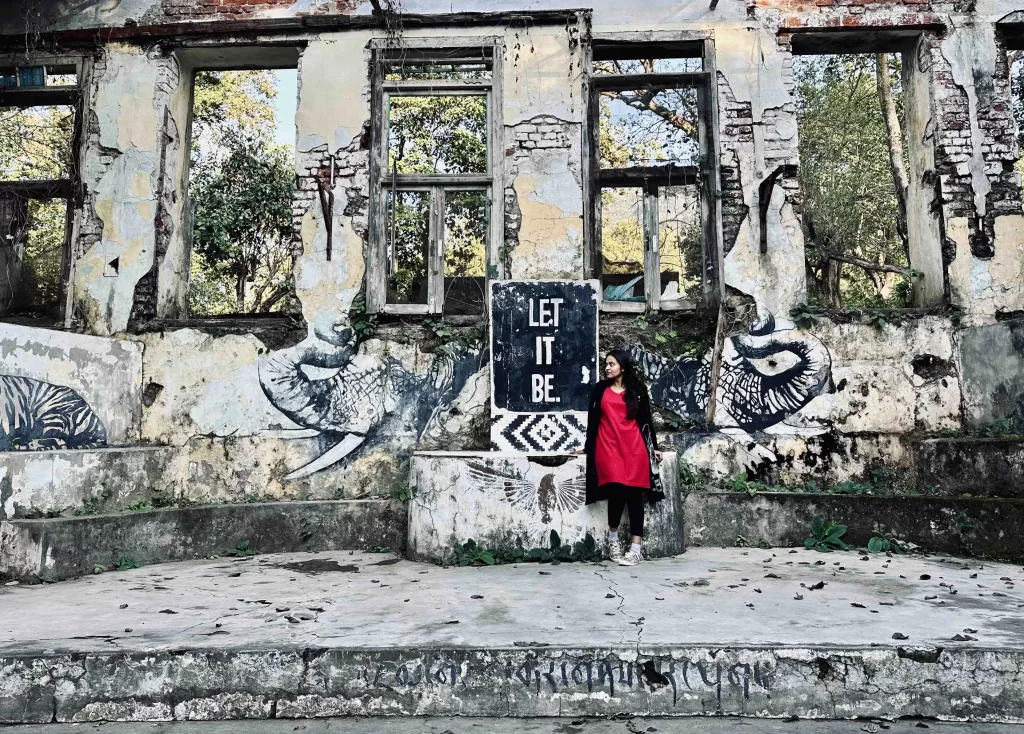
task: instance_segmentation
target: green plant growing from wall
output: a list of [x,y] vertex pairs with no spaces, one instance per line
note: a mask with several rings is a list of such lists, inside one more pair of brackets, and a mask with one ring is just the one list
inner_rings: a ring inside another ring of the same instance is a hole
[[463,544],[456,543],[453,548],[456,565],[461,566],[488,565],[486,566],[495,565],[496,559],[492,552],[481,547],[472,539],[469,539]]
[[811,536],[804,541],[804,547],[821,552],[830,552],[834,549],[847,550],[851,547],[843,541],[842,536],[847,532],[847,526],[831,520],[826,521],[823,516],[817,516],[812,520],[811,531]]
[[876,524],[873,531],[867,547],[868,553],[906,553],[916,549],[916,545],[900,539],[892,531],[886,531],[880,526]]
[[113,568],[117,571],[122,571],[132,569],[141,568],[142,564],[135,559],[132,555],[122,554],[113,562]]
[[251,547],[250,541],[248,539],[244,539],[237,542],[234,548],[229,549],[227,552],[227,556],[238,557],[246,557],[259,554],[257,550]]

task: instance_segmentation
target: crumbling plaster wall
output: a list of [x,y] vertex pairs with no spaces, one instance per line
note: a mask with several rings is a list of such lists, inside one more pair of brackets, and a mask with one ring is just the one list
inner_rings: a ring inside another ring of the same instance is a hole
[[[946,239],[956,247],[947,269],[952,302],[966,310],[966,324],[993,322],[997,314],[1020,310],[1024,291],[1024,245],[1019,214],[1007,213],[1017,175],[1004,170],[1018,150],[1004,139],[1008,122],[985,116],[981,99],[1006,105],[1008,89],[997,81],[990,90],[978,81],[999,74],[995,35],[979,26],[1005,16],[1008,2],[979,2],[977,16],[956,15],[953,3],[906,8],[818,5],[792,13],[785,2],[753,3],[725,0],[714,11],[704,2],[653,2],[623,13],[620,3],[594,2],[594,37],[657,29],[659,34],[704,31],[713,34],[717,67],[727,286],[753,297],[761,310],[783,315],[804,299],[803,239],[794,205],[795,181],[784,178],[775,189],[768,213],[768,253],[758,251],[757,185],[778,164],[798,162],[790,53],[775,31],[785,26],[830,27],[849,17],[866,26],[940,19],[955,30],[928,53],[935,96],[931,129],[939,155]],[[385,490],[403,474],[402,460],[414,447],[463,448],[487,399],[485,370],[468,380],[444,426],[419,437],[402,418],[351,461],[311,476],[287,481],[284,476],[330,447],[331,438],[292,422],[270,404],[259,383],[259,365],[271,350],[255,336],[219,337],[187,329],[142,336],[144,388],[152,386],[142,413],[140,441],[181,448],[172,471],[185,494],[236,500],[258,485],[268,497],[296,498],[361,495]],[[797,482],[813,476],[836,482],[861,476],[877,463],[909,466],[913,437],[960,426],[962,402],[976,399],[962,394],[951,321],[937,316],[882,327],[821,321],[812,330],[830,348],[835,392],[816,398],[793,421],[757,438],[774,458],[750,456],[740,444],[717,435],[688,444],[686,457],[731,474],[755,458],[762,476]],[[83,175],[89,194],[82,228],[85,251],[75,270],[76,311],[91,332],[109,334],[127,328],[138,284],[155,264],[161,192],[178,233],[185,145],[170,150],[169,121],[184,136],[188,72],[159,52],[114,42],[104,46],[89,95],[89,140]],[[581,144],[584,120],[579,27],[513,25],[407,31],[407,37],[501,35],[505,40],[502,110],[505,188],[494,197],[504,202],[506,235],[502,256],[508,277],[581,277],[583,268]],[[312,37],[301,56],[296,167],[301,192],[294,209],[299,241],[295,286],[311,341],[333,339],[348,326],[352,302],[363,287],[368,232],[370,91],[368,42],[380,33],[355,30]],[[360,358],[374,363],[393,358],[410,374],[427,374],[435,355],[391,333],[360,345]],[[181,296],[168,255],[158,278],[166,316]],[[982,258],[976,237],[982,206],[992,228],[991,254]],[[325,223],[315,182],[332,180],[335,207]],[[425,2],[406,3],[409,12],[471,9]],[[914,361],[928,357],[939,369],[919,370]],[[119,259],[118,276],[103,275],[114,257]],[[955,126],[980,109],[981,119]],[[331,230],[332,256],[327,260],[327,229]]]
[[158,51],[124,43],[114,43],[103,46],[101,59],[96,63],[86,116],[89,139],[81,177],[87,193],[79,255],[73,265],[73,312],[90,334],[111,335],[126,330],[132,310],[137,282],[153,267],[156,244],[156,220],[159,206],[158,195],[164,147],[163,134],[167,104],[180,79],[176,63]]

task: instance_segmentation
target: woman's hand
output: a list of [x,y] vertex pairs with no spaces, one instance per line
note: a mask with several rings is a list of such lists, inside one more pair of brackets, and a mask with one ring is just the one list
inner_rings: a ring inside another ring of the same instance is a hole
[[583,450],[578,450],[580,451],[571,452],[573,456],[574,455],[585,455],[586,452]]
[[655,450],[654,453],[657,462],[662,462],[663,458],[663,452]]

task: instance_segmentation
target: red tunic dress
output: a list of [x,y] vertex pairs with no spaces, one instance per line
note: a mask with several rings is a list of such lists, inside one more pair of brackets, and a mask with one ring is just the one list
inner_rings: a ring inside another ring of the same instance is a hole
[[650,461],[645,443],[636,420],[626,420],[627,409],[624,393],[617,393],[609,387],[603,393],[601,405],[601,416],[595,450],[595,462],[598,486],[610,483],[616,483],[631,487],[650,489]]

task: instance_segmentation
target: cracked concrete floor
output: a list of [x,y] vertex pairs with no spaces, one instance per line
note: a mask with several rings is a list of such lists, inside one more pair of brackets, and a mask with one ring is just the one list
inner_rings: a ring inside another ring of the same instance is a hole
[[802,721],[798,722],[728,717],[635,718],[628,719],[482,718],[426,718],[352,718],[303,721],[287,720],[254,720],[223,722],[193,722],[142,724],[120,723],[92,724],[59,724],[0,727],[3,734],[81,734],[92,731],[102,734],[287,734],[298,732],[302,734],[636,734],[651,732],[662,734],[861,734],[920,734],[924,732],[939,734],[1022,734],[1024,726],[981,723],[835,721]]
[[485,568],[443,568],[404,561],[393,556],[358,552],[299,553],[173,563],[87,577],[51,585],[0,587],[0,654],[133,651],[176,649],[276,649],[311,646],[353,648],[436,645],[503,647],[534,642],[553,646],[656,645],[714,645],[885,646],[925,644],[993,649],[1024,649],[1024,594],[1015,587],[1024,582],[1024,570],[1017,566],[937,556],[862,556],[853,552],[822,553],[787,549],[693,548],[683,555],[627,568],[607,564],[520,565]]

